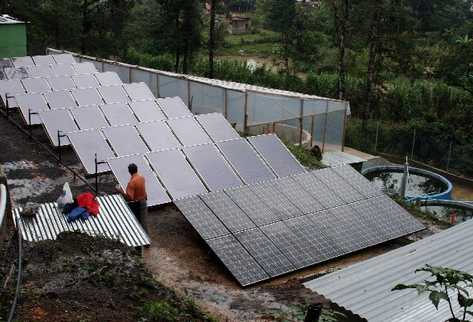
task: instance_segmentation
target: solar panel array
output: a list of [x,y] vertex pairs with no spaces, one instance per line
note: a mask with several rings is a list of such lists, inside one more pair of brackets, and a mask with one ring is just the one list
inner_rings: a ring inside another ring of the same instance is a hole
[[[337,168],[330,168],[299,174],[255,184],[231,188],[174,201],[176,205],[191,224],[242,286],[246,286],[353,252],[424,229],[423,225],[392,200],[374,187],[369,181],[348,165]],[[319,191],[328,192],[320,198]]]

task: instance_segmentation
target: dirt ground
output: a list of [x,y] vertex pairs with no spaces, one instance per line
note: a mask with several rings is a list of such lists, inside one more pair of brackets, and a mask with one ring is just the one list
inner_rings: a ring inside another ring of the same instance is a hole
[[[305,288],[302,283],[310,278],[339,269],[354,263],[385,252],[403,245],[406,240],[399,240],[374,247],[349,256],[249,287],[241,288],[218,259],[176,208],[172,205],[149,210],[149,230],[152,241],[151,247],[144,250],[144,261],[146,265],[159,282],[175,290],[181,295],[191,297],[206,310],[222,321],[297,321],[303,319],[308,304],[316,302],[325,302],[322,298]],[[50,202],[57,198],[64,182],[70,182],[74,193],[90,189],[79,180],[73,181],[73,175],[58,165],[51,156],[46,154],[24,134],[0,116],[0,165],[3,166],[8,178],[10,191],[15,206],[23,206],[28,202]],[[83,174],[82,168],[70,149],[66,149],[63,154],[67,164]],[[114,179],[109,175],[100,177],[100,187],[103,192],[112,192],[115,184]],[[33,132],[43,143],[48,141],[40,127]],[[424,234],[409,236],[413,240],[420,238]],[[93,184],[93,179],[88,179],[89,183]]]

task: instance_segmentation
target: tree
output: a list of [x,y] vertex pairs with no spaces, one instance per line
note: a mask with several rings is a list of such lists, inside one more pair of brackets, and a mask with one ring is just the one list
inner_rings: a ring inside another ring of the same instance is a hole
[[346,85],[346,75],[347,71],[346,64],[346,49],[349,37],[351,25],[350,24],[352,4],[352,0],[328,0],[332,13],[336,39],[338,50],[338,82],[337,86],[338,90],[338,99],[345,99]]
[[[473,306],[473,299],[470,295],[471,288],[473,287],[473,276],[465,272],[448,268],[438,267],[427,265],[424,267],[416,270],[415,273],[422,272],[429,273],[432,280],[425,280],[424,283],[414,284],[397,284],[392,290],[394,291],[410,289],[416,289],[419,295],[425,293],[429,293],[429,299],[437,310],[440,302],[447,301],[452,318],[448,321],[457,322],[465,322],[467,314],[473,318],[473,313],[470,308]],[[458,312],[454,312],[453,307],[453,301],[451,293],[454,293],[462,312],[457,316]]]
[[214,77],[214,61],[215,39],[215,32],[216,32],[215,28],[216,12],[217,0],[211,0],[210,4],[211,6],[210,12],[209,37],[209,43],[208,47],[209,51],[209,77],[212,78]]
[[269,12],[267,17],[267,21],[272,30],[276,31],[281,33],[281,55],[284,59],[286,72],[289,73],[289,60],[292,41],[291,36],[294,30],[294,25],[296,17],[296,0],[270,0],[269,7]]

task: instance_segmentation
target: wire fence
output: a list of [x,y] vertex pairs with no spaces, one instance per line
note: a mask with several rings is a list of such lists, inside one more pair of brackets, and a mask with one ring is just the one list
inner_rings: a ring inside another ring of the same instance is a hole
[[397,156],[402,158],[406,156],[413,160],[422,162],[446,171],[469,177],[473,177],[473,144],[467,142],[442,129],[430,125],[408,124],[389,122],[377,120],[369,120],[365,122],[364,127],[362,121],[358,119],[352,119],[348,121],[346,140],[347,145],[360,150],[374,154],[384,153]]
[[[198,114],[216,112],[221,113],[241,132],[245,134],[261,134],[274,124],[278,124],[279,132],[283,133],[283,137],[288,138],[290,143],[298,144],[302,142],[307,142],[307,132],[312,137],[309,141],[327,149],[338,151],[343,150],[346,116],[349,112],[349,102],[291,92],[205,78],[162,71],[68,52],[73,55],[80,62],[92,62],[100,72],[115,71],[125,83],[138,82],[145,82],[156,97],[171,97],[178,96],[189,106],[194,114]],[[47,54],[62,53],[65,51],[48,49]],[[290,133],[285,133],[284,128]]]

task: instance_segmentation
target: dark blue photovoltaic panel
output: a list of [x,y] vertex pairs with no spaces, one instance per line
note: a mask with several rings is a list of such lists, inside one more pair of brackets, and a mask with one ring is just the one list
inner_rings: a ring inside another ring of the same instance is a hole
[[270,276],[280,275],[295,270],[294,266],[289,260],[275,245],[259,228],[245,231],[236,234],[236,237],[262,267]]
[[188,198],[177,200],[174,203],[181,211],[186,218],[203,238],[206,240],[231,234],[230,232],[205,204],[201,199],[197,197]]
[[347,203],[358,201],[364,199],[363,195],[362,195],[356,190],[346,181],[335,173],[331,168],[326,168],[320,170],[311,172],[311,174],[321,181],[333,191],[344,201]]
[[197,115],[196,118],[197,120],[214,142],[216,142],[234,139],[239,139],[240,135],[236,131],[230,124],[223,116],[222,114],[216,113],[211,113],[209,114],[205,114]]
[[305,172],[305,170],[279,139],[276,135],[264,135],[249,137],[248,140],[268,163],[269,165],[279,177],[284,177]]
[[325,208],[312,196],[308,192],[304,190],[302,186],[297,183],[296,181],[289,177],[290,178],[285,178],[275,181],[274,182],[278,190],[282,192],[303,214],[314,213]]
[[347,166],[342,166],[333,168],[333,171],[350,183],[352,186],[364,196],[368,198],[381,195],[383,194],[381,190],[377,188],[377,186],[371,182],[366,178],[350,166],[346,165]]
[[338,195],[322,182],[315,177],[308,173],[294,176],[293,179],[300,184],[303,188],[305,190],[313,196],[325,209],[339,206],[345,203]]
[[230,231],[234,233],[245,230],[255,228],[255,224],[251,220],[241,209],[237,207],[233,201],[223,192],[218,192],[216,193],[211,193],[202,195],[201,197],[204,202],[212,211],[224,224]]
[[241,285],[244,286],[264,280],[270,277],[242,246],[232,235],[225,236],[209,240],[206,241],[210,247]]
[[132,126],[121,126],[119,127],[109,127],[102,130],[105,136],[118,156],[123,156],[135,154],[144,154],[150,151],[149,150],[139,135],[136,129]]

